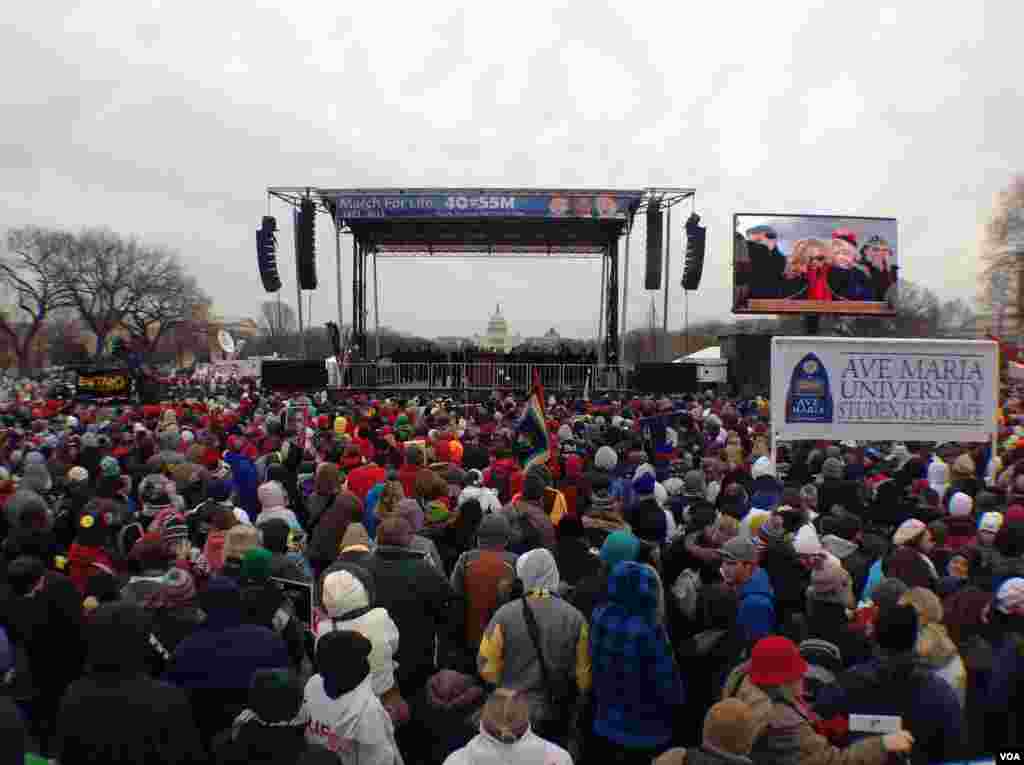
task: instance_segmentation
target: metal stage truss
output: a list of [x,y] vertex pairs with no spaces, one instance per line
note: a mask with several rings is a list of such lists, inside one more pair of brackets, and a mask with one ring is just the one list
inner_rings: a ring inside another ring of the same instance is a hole
[[[572,391],[620,389],[624,387],[624,371],[617,367],[583,364],[541,364],[493,361],[489,362],[460,362],[360,363],[351,364],[346,368],[342,387],[360,390],[471,390],[488,391],[503,389],[526,391],[530,388],[535,370],[544,389],[552,391]],[[331,387],[338,388],[337,380]]]
[[[602,259],[598,329],[601,364],[616,370],[621,366],[629,315],[619,307],[629,305],[630,235],[638,213],[656,205],[666,211],[664,282],[667,323],[672,208],[685,201],[695,202],[695,189],[652,187],[632,189],[518,189],[420,188],[350,189],[309,187],[269,187],[268,195],[297,209],[303,199],[314,199],[318,211],[328,214],[334,223],[339,326],[343,326],[342,301],[341,235],[352,236],[352,280],[351,339],[360,360],[379,356],[379,347],[369,354],[367,328],[367,287],[372,277],[374,289],[374,328],[379,329],[377,258],[468,258]],[[624,243],[624,262],[620,270],[620,243]]]

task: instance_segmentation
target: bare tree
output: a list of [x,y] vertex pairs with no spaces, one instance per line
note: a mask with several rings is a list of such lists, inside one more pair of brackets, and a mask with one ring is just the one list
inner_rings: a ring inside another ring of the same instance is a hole
[[142,252],[141,244],[133,240],[127,240],[106,229],[91,229],[69,238],[70,256],[62,264],[59,278],[71,295],[73,304],[81,320],[96,338],[95,357],[103,355],[109,335],[121,325],[126,315],[135,305],[138,296],[135,289]]
[[162,340],[178,328],[193,322],[210,300],[200,288],[195,278],[186,274],[178,256],[171,252],[156,249],[144,251],[141,255],[140,267],[132,284],[136,295],[127,309],[121,323],[128,332],[137,351],[148,357],[160,346]]
[[126,239],[106,229],[90,229],[69,238],[69,254],[63,261],[58,276],[81,320],[96,337],[96,357],[101,356],[111,333],[118,328],[127,329],[137,350],[150,354],[168,331],[192,318],[197,308],[209,301],[192,278],[186,274],[177,255],[161,248],[149,247],[133,239]]
[[1021,242],[1013,239],[1024,235],[1024,231],[1015,231],[1016,228],[1024,228],[1024,220],[1020,217],[1024,208],[1024,175],[1014,178],[1008,187],[998,195],[991,217],[985,227],[981,247],[981,258],[983,266],[979,274],[979,303],[983,308],[994,312],[999,309],[1000,297],[993,295],[993,282],[1003,275],[1009,316],[1015,319],[1019,326],[1024,317],[1024,279],[1021,274],[1024,267],[1024,251],[1020,250]]
[[297,321],[294,309],[289,305],[280,301],[269,300],[260,303],[260,322],[267,335],[271,337],[280,337],[292,335],[297,331]]
[[69,251],[69,236],[62,232],[27,226],[11,230],[7,236],[7,252],[0,260],[0,280],[10,294],[14,310],[0,312],[0,332],[15,354],[20,372],[24,373],[30,367],[31,355],[35,342],[49,315],[70,304],[71,297],[64,282],[57,277],[66,261]]

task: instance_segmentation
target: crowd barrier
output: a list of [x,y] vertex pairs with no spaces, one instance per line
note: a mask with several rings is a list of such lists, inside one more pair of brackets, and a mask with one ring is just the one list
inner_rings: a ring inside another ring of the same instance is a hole
[[489,390],[499,388],[523,390],[531,387],[535,371],[545,389],[582,391],[588,387],[594,391],[625,388],[626,375],[624,367],[583,364],[546,364],[489,362],[477,363],[445,362],[415,363],[351,363],[345,371],[341,387],[356,389],[422,389]]

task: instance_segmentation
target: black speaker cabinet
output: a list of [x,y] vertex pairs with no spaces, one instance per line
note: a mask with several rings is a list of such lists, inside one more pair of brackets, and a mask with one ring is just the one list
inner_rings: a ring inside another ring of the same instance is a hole
[[269,390],[304,390],[325,389],[328,384],[328,375],[324,360],[263,360],[261,374],[262,387]]

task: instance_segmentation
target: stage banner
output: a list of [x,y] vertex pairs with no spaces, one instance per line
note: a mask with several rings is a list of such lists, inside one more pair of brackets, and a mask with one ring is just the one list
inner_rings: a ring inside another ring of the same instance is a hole
[[447,218],[514,217],[549,219],[579,219],[622,220],[635,211],[643,196],[643,191],[555,191],[535,193],[495,190],[466,190],[440,193],[429,191],[412,191],[400,193],[341,193],[324,195],[336,208],[338,222],[354,220],[409,218]]
[[775,337],[772,341],[771,370],[771,423],[777,441],[805,440],[928,441],[985,442],[996,432],[999,380],[997,343],[989,341],[825,338],[819,337]]
[[78,372],[76,395],[94,398],[108,398],[129,397],[132,392],[132,375],[129,370],[121,369],[112,369],[108,370],[94,370],[86,372]]

